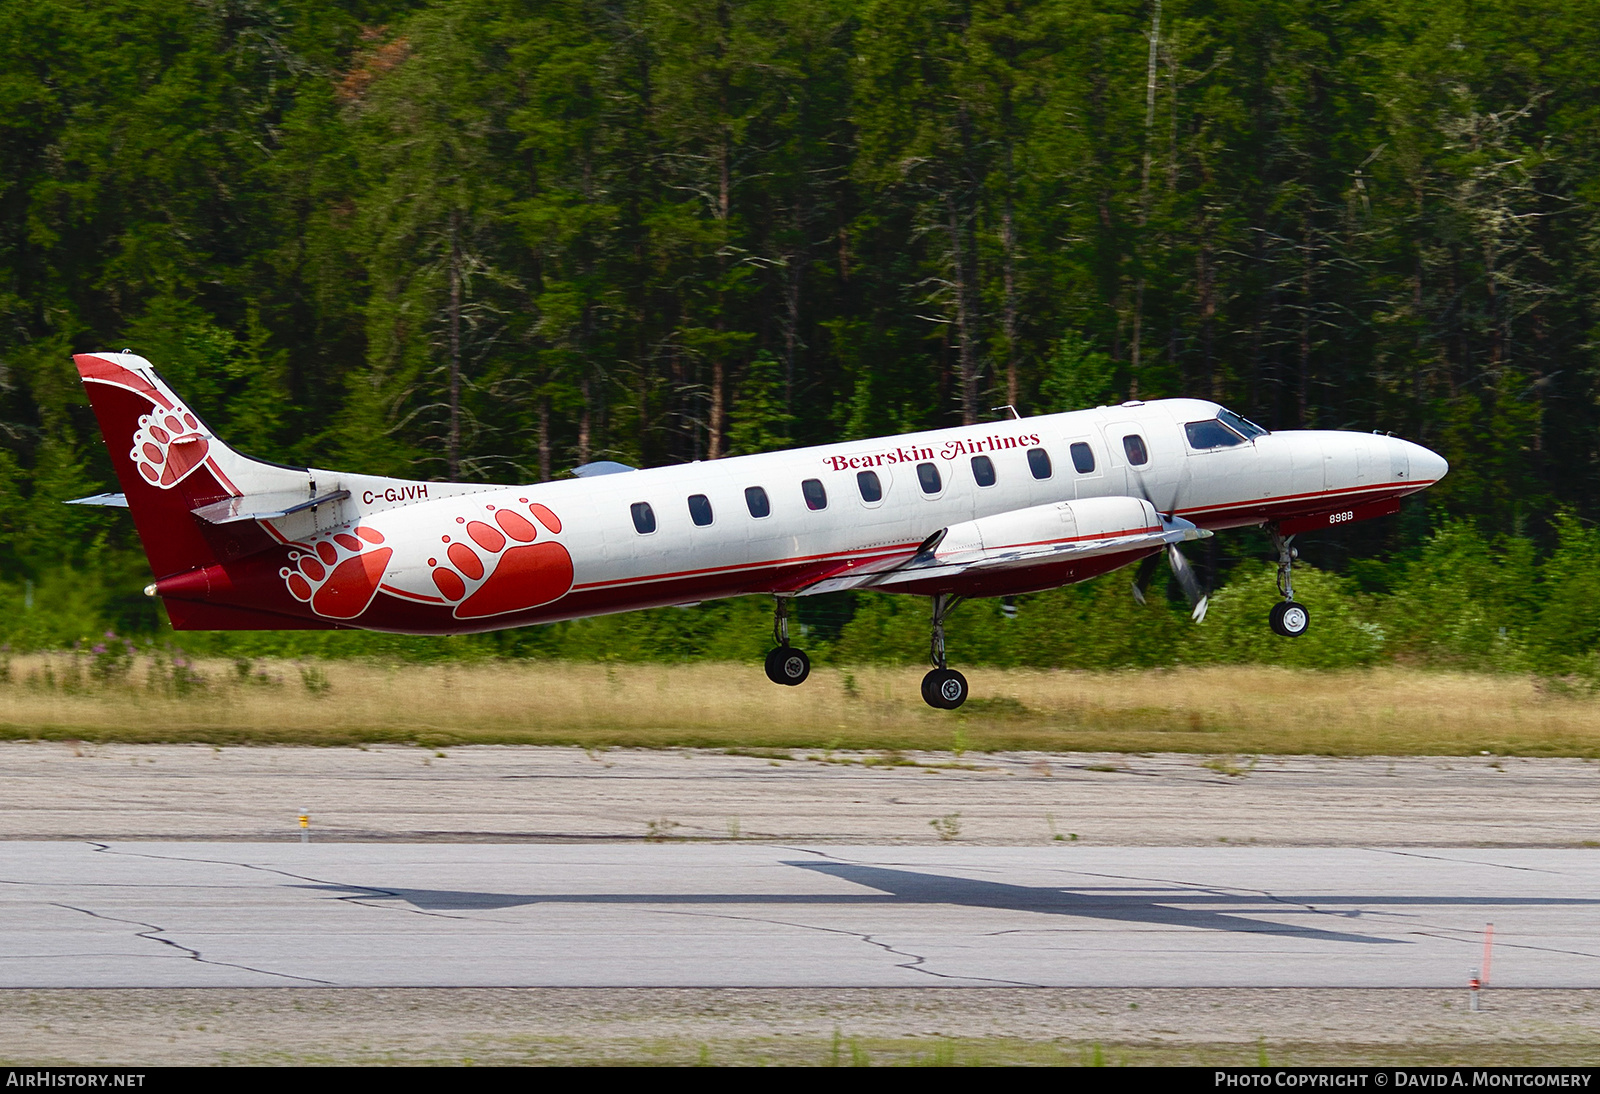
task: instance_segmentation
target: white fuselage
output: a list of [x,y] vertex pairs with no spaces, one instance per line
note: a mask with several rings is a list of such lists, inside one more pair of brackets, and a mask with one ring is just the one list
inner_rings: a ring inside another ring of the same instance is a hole
[[[318,488],[348,487],[353,497],[319,518],[287,518],[278,529],[287,541],[356,523],[378,529],[395,550],[384,571],[382,591],[424,603],[440,603],[433,575],[442,533],[502,507],[541,503],[560,517],[558,540],[571,553],[572,592],[538,617],[555,619],[754,592],[797,592],[841,563],[903,552],[950,525],[1052,502],[1120,496],[1143,497],[1159,511],[1213,530],[1360,505],[1422,489],[1445,473],[1445,462],[1429,450],[1393,437],[1360,432],[1302,431],[1271,433],[1224,447],[1197,449],[1189,441],[1184,424],[1216,418],[1217,403],[1177,398],[517,487],[492,487],[435,499],[374,495],[369,480],[317,470]],[[1124,437],[1142,438],[1148,460],[1135,467]],[[519,619],[483,620],[482,629],[529,622]],[[767,506],[752,508],[747,491],[762,490]],[[975,466],[974,456],[989,460],[993,482]],[[813,491],[808,504],[806,482],[820,483],[826,502]],[[866,470],[876,476],[876,491],[859,479]],[[648,519],[636,516],[637,506],[648,506]]]

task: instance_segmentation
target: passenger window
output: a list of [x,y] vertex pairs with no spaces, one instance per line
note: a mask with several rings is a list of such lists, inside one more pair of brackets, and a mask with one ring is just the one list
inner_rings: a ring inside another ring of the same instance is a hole
[[1051,478],[1053,473],[1052,463],[1048,454],[1043,448],[1037,447],[1028,449],[1027,456],[1030,469],[1036,479],[1043,480]]
[[633,522],[638,533],[642,535],[652,534],[656,529],[656,519],[650,504],[645,502],[632,503],[631,510]]
[[825,509],[828,505],[824,487],[819,479],[809,479],[802,482],[802,492],[808,508],[814,511]]
[[697,494],[688,497],[688,507],[693,523],[698,526],[709,526],[713,521],[713,514],[712,507],[706,495]]
[[1123,446],[1129,463],[1134,466],[1142,466],[1149,462],[1149,457],[1143,437],[1134,433],[1123,437]]
[[756,486],[745,489],[745,498],[750,515],[755,518],[764,518],[770,515],[770,503],[766,492],[763,487]]
[[858,473],[857,478],[859,491],[863,501],[873,503],[880,501],[883,495],[881,482],[875,471],[865,470]]
[[1203,450],[1235,446],[1244,443],[1244,438],[1218,420],[1214,420],[1186,423],[1185,428],[1188,441],[1191,447],[1198,450]]
[[971,466],[976,484],[981,487],[993,486],[996,481],[996,472],[991,459],[983,455],[972,457]]
[[942,478],[938,468],[934,463],[924,462],[917,465],[917,475],[922,491],[927,494],[938,494],[942,489]]
[[1089,474],[1095,470],[1096,463],[1092,448],[1086,442],[1076,442],[1070,445],[1070,454],[1075,470],[1081,474]]

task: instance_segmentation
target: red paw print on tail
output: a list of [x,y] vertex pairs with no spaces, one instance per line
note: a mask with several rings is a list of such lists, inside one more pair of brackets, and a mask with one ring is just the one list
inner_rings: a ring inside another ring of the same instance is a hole
[[294,598],[308,603],[318,615],[339,619],[354,619],[367,609],[375,595],[393,551],[384,544],[384,536],[374,529],[358,526],[351,532],[341,532],[314,543],[310,552],[290,551],[291,566],[280,569],[280,574]]
[[140,416],[130,455],[142,476],[151,483],[165,489],[182,480],[204,462],[209,450],[209,441],[200,431],[198,419],[185,407],[180,404],[169,410],[155,408],[151,414]]
[[526,609],[558,599],[570,589],[573,578],[573,563],[567,549],[558,542],[537,542],[541,525],[552,534],[561,532],[561,520],[548,508],[534,502],[528,510],[538,524],[515,509],[485,506],[484,519],[457,518],[458,534],[441,536],[444,559],[429,558],[433,581],[446,600],[455,604],[454,615],[458,618],[480,618]]

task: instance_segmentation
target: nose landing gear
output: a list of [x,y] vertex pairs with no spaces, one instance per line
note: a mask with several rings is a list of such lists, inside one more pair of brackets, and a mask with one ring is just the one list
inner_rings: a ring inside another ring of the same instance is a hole
[[1298,558],[1298,551],[1291,546],[1293,536],[1283,536],[1274,525],[1268,525],[1274,548],[1278,551],[1278,573],[1277,582],[1283,601],[1273,606],[1269,614],[1269,625],[1274,633],[1283,637],[1294,638],[1303,635],[1309,628],[1309,610],[1303,605],[1295,602],[1292,581],[1292,569],[1294,560]]
[[810,671],[810,660],[804,652],[789,645],[788,624],[789,597],[775,597],[774,639],[778,645],[766,655],[765,664],[766,676],[775,683],[787,686],[797,686],[806,680]]
[[921,687],[922,697],[927,704],[938,709],[956,709],[966,701],[969,695],[969,685],[963,674],[947,667],[944,622],[948,614],[960,601],[959,597],[947,593],[932,597],[933,615],[930,657],[935,667],[924,676]]

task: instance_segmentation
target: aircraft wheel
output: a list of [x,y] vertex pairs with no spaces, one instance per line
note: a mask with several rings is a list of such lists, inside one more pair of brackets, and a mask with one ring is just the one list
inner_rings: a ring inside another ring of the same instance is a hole
[[1305,606],[1293,601],[1285,601],[1274,605],[1269,615],[1269,624],[1274,633],[1284,637],[1293,638],[1303,635],[1309,629],[1309,611]]
[[922,684],[923,699],[930,705],[938,709],[956,709],[966,701],[969,695],[969,687],[966,678],[958,671],[947,669],[934,669],[925,675]]
[[777,647],[769,652],[765,661],[765,670],[768,678],[775,683],[787,686],[796,686],[802,683],[808,678],[810,670],[809,657],[802,651],[792,647]]

